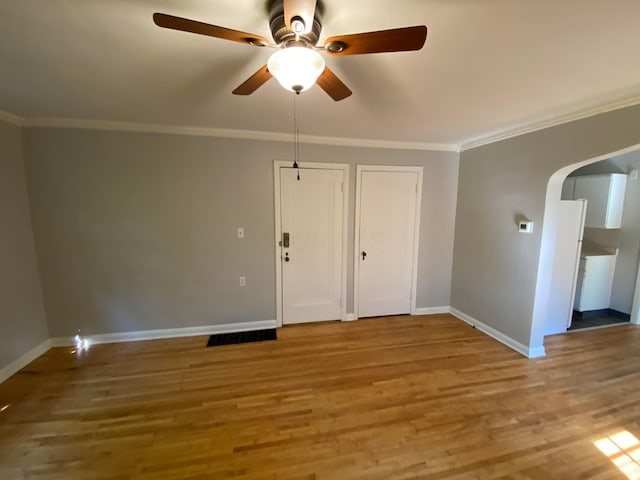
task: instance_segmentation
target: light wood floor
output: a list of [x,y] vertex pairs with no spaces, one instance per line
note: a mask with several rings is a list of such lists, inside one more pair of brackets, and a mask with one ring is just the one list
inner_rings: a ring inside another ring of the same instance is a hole
[[[203,337],[93,346],[81,355],[71,354],[69,348],[55,348],[0,386],[0,403],[10,406],[0,413],[0,479],[306,479],[546,479],[628,479],[593,443],[624,430],[640,439],[640,328],[631,325],[557,336],[546,339],[547,358],[530,361],[447,314],[417,317],[390,317],[346,323],[334,322],[280,328],[278,341],[210,348]],[[630,458],[616,453],[617,462]]]

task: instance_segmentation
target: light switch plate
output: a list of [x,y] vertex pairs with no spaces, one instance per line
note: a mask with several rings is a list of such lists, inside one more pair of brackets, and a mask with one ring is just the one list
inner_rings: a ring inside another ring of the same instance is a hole
[[237,237],[240,238],[244,238],[244,228],[241,227],[237,229]]
[[530,221],[520,221],[518,227],[519,232],[524,233],[532,233],[533,231],[534,222]]

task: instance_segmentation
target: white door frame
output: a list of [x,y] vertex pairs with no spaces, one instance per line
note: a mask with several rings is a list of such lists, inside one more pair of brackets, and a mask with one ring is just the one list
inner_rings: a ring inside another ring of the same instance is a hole
[[640,263],[639,261],[635,290],[630,318],[630,322],[636,325],[640,325]]
[[354,275],[353,279],[354,287],[353,293],[354,311],[355,319],[359,318],[358,308],[359,306],[359,282],[360,224],[361,205],[360,198],[360,192],[362,176],[362,171],[410,172],[417,173],[417,183],[414,236],[413,249],[411,290],[410,295],[411,302],[410,307],[410,314],[415,316],[416,312],[417,280],[420,226],[422,195],[422,187],[423,167],[398,166],[380,165],[357,165],[356,170],[356,187],[355,220],[354,259]]
[[[346,320],[347,286],[347,256],[349,188],[349,164],[326,163],[312,162],[299,162],[299,167],[306,169],[337,170],[341,170],[343,174],[343,202],[342,243],[341,288],[341,316],[342,320]],[[276,323],[277,327],[283,327],[282,282],[282,274],[281,251],[280,242],[282,237],[281,222],[280,168],[292,168],[292,160],[274,160],[274,188],[275,210],[275,238],[276,288]]]

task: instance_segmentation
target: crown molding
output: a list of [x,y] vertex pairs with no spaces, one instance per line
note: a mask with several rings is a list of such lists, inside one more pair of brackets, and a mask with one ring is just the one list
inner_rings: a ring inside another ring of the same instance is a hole
[[11,124],[15,126],[24,126],[25,122],[26,121],[22,118],[12,113],[6,111],[0,110],[0,121],[2,121]]
[[[476,137],[458,144],[396,141],[306,135],[300,135],[299,139],[301,143],[310,144],[365,148],[455,152],[460,152],[556,126],[620,109],[640,104],[640,94],[598,106],[563,115],[559,115],[536,122],[522,124],[518,126],[495,130],[486,135]],[[190,127],[96,120],[39,117],[23,118],[12,113],[0,110],[0,120],[17,126],[28,127],[63,128],[133,132],[198,136],[283,142],[291,142],[291,134],[274,132],[204,127]]]
[[638,95],[598,106],[563,115],[557,116],[540,121],[521,125],[517,127],[513,127],[497,130],[487,135],[480,136],[465,142],[460,145],[460,151],[463,151],[530,133],[552,127],[595,116],[604,113],[640,104],[640,95]]
[[[460,145],[456,144],[429,143],[417,142],[408,142],[349,138],[313,136],[300,135],[300,139],[302,143],[340,146],[369,148],[388,149],[411,150],[454,152],[460,152]],[[291,141],[291,135],[285,135],[287,143]]]
[[[190,127],[134,123],[94,120],[35,117],[23,120],[23,126],[28,127],[67,128],[133,132],[198,136],[283,142],[289,143],[292,139],[292,135],[288,133],[217,128],[209,127]],[[299,136],[300,143],[337,146],[388,149],[438,151],[459,152],[459,144],[449,144],[393,141],[304,135]]]

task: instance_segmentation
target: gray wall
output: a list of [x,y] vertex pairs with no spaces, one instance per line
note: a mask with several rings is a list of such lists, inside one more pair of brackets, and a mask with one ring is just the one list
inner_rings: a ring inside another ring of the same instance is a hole
[[[26,164],[37,250],[39,255],[46,309],[52,336],[72,335],[79,329],[86,334],[107,333],[275,319],[275,283],[273,161],[290,159],[292,148],[290,143],[154,134],[61,129],[30,128],[25,130]],[[452,153],[301,145],[301,161],[372,164],[423,165],[424,173],[421,239],[419,263],[417,306],[426,307],[449,305],[458,166],[458,153]],[[353,238],[355,171],[352,167],[349,221],[349,237]],[[350,247],[348,286],[352,286],[352,244]],[[245,227],[245,239],[236,239],[236,227]],[[238,287],[238,276],[247,276],[247,288]],[[349,288],[348,311],[352,311],[353,291]]]
[[[551,176],[561,168],[629,147],[640,143],[640,106],[634,106],[524,135],[466,151],[461,154],[452,284],[452,306],[525,345],[536,347],[542,345],[543,327],[535,318],[539,315],[546,315],[547,292],[536,292],[547,187]],[[515,218],[522,215],[534,221],[536,226],[533,234],[525,235],[517,232]],[[550,280],[551,268],[546,264],[541,267],[542,281]],[[537,294],[541,300],[534,310]]]
[[20,128],[0,122],[0,312],[0,369],[49,338],[44,311],[33,238],[25,178],[22,144],[22,134]]
[[[640,180],[628,179],[626,188],[619,249],[614,279],[611,303],[611,308],[629,314],[631,313],[640,257]],[[640,169],[640,152],[613,159],[615,163],[626,173],[633,169]]]
[[[619,247],[612,292],[611,308],[627,314],[631,313],[640,257],[640,180],[633,180],[628,177],[625,195]],[[588,175],[611,173],[629,173],[632,169],[640,170],[640,151],[628,154],[594,163],[581,168],[572,173],[571,176]]]

